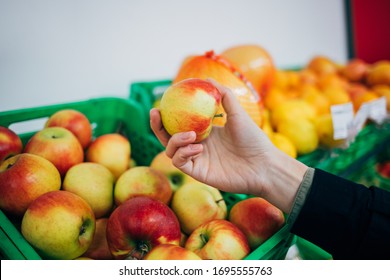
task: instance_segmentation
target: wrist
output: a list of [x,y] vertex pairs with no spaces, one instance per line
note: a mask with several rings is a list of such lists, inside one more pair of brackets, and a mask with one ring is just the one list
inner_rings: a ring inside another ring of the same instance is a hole
[[289,214],[290,212],[296,196],[300,185],[308,168],[305,164],[289,156],[283,152],[278,150],[272,153],[272,158],[269,159],[269,163],[267,175],[268,181],[263,186],[261,196],[280,209],[285,213]]

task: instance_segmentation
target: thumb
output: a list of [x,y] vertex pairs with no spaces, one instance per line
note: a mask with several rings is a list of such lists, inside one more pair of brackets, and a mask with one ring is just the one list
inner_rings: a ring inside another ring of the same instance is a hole
[[224,86],[218,83],[215,80],[211,79],[207,79],[218,89],[222,96],[222,104],[225,111],[228,116],[232,116],[237,114],[241,114],[245,111],[244,110],[240,104],[236,97],[230,88]]

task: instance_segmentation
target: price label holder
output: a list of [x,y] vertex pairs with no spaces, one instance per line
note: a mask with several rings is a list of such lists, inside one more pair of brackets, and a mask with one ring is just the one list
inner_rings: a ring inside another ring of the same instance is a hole
[[334,134],[333,136],[335,140],[345,139],[349,137],[351,134],[350,132],[353,126],[354,116],[353,106],[352,103],[344,103],[346,104],[333,105],[331,106],[331,110],[333,126]]

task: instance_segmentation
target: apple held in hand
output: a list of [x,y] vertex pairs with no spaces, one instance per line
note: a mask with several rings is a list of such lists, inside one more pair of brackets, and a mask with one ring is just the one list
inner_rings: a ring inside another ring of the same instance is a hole
[[10,129],[9,128],[0,126],[0,163],[4,160],[14,155],[18,154],[22,152],[23,146],[22,142],[20,138],[15,132]]
[[52,162],[58,169],[62,177],[64,176],[70,167],[84,161],[84,152],[80,143],[73,133],[66,129],[61,127],[48,127],[39,131],[32,136],[26,145],[25,150],[26,153],[36,154],[45,158]]
[[200,225],[215,219],[225,219],[227,216],[227,209],[226,204],[219,190],[215,188],[200,182],[190,182],[179,188],[173,195],[171,205],[172,209],[178,217],[183,233],[190,234]]
[[278,208],[262,198],[254,197],[237,202],[231,209],[229,215],[229,220],[239,228],[246,235],[251,249],[253,250],[263,243],[280,229],[284,224],[285,220],[283,212]]
[[172,188],[173,192],[175,191],[183,185],[189,182],[194,181],[196,180],[192,178],[192,177],[186,174],[179,169],[174,166],[172,162],[172,159],[167,156],[165,151],[162,151],[155,156],[150,164],[150,167],[156,170],[158,170],[162,172],[168,179]]
[[248,242],[242,231],[232,223],[226,220],[213,220],[200,226],[193,231],[186,241],[185,248],[194,252],[203,259],[208,260],[238,260],[242,259],[250,253],[250,250]]
[[138,196],[148,196],[163,202],[163,203],[167,204],[170,202],[172,195],[172,190],[168,179],[163,173],[152,168],[148,166],[138,166],[130,169],[123,173],[118,179],[115,185],[114,190],[114,197],[116,205],[120,205],[129,199]]
[[131,155],[131,144],[127,138],[117,133],[113,133],[109,134],[104,134],[98,137],[92,142],[87,150],[86,155],[86,161],[98,163],[102,164],[110,170],[114,176],[116,181],[119,177],[119,176],[129,168],[130,161]]
[[85,150],[90,143],[92,139],[92,127],[90,122],[86,116],[82,113],[76,110],[68,109],[58,111],[50,116],[45,125],[45,127],[62,127],[67,129],[73,133],[79,141],[83,148]]
[[0,168],[0,208],[10,214],[21,217],[24,214],[31,202],[43,194],[52,191],[59,190],[61,186],[61,178],[58,170],[51,162],[42,157],[31,154],[23,153],[9,158],[1,163]]
[[144,260],[201,260],[201,259],[198,255],[191,251],[177,245],[169,244],[162,244],[153,248],[144,258]]
[[108,214],[112,210],[114,203],[113,193],[114,187],[114,177],[110,171],[104,166],[98,163],[84,162],[73,166],[69,169],[64,178],[62,186],[63,190],[69,191],[78,195],[87,201],[92,208],[96,218],[100,218]]
[[222,97],[221,94],[215,86],[208,81],[196,78],[189,78],[181,81],[170,86],[163,94],[160,104],[160,111],[163,125],[170,135],[180,132],[195,131],[196,135],[196,142],[199,142],[208,137],[209,134],[212,128],[212,122],[220,106]]
[[128,200],[116,208],[112,213],[109,218],[107,226],[107,239],[110,250],[115,259],[141,259],[154,247],[160,244],[170,244],[179,245],[181,237],[180,225],[173,211],[165,204],[155,199],[144,196],[140,196]]
[[95,218],[92,210],[86,201],[77,195],[63,190],[59,190],[43,194],[31,203],[24,216],[22,221],[21,230],[23,236],[37,251],[43,258],[52,259],[74,259],[82,255],[87,250],[91,243],[95,232]]

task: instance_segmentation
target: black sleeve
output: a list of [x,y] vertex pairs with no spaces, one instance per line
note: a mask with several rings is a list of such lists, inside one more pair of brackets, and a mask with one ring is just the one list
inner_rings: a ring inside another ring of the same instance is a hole
[[374,187],[368,188],[364,186],[334,175],[316,168],[312,185],[305,202],[291,230],[295,234],[319,246],[331,254],[334,259],[385,259],[390,260],[390,192]]

